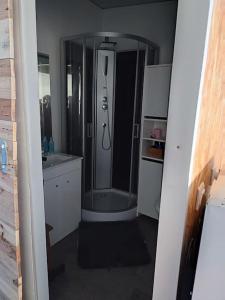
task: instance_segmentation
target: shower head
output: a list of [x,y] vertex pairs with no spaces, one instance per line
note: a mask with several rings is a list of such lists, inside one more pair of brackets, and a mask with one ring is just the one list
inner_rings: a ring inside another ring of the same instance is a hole
[[117,43],[112,41],[110,41],[109,37],[105,37],[104,39],[105,40],[101,42],[99,46],[99,49],[106,50],[114,50],[115,46],[116,48]]

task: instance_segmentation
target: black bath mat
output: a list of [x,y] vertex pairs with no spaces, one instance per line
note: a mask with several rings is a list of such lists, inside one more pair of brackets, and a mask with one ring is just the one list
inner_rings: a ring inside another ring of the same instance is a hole
[[144,240],[136,220],[134,221],[110,222],[81,222],[79,226],[78,256],[78,263],[83,268],[105,268],[127,266],[133,266],[142,265],[150,263],[150,257]]

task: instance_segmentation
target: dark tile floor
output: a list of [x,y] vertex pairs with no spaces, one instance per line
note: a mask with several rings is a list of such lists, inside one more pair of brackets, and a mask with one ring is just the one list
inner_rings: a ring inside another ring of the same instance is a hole
[[155,257],[157,238],[158,223],[154,220],[143,216],[137,218],[146,241],[151,258],[151,262],[149,265],[136,267],[129,267],[106,269],[85,270],[80,268],[77,263],[77,232],[73,233],[52,248],[52,257],[53,265],[56,266],[64,262],[65,266],[65,272],[55,278],[50,284],[50,299],[53,300],[134,300],[150,300],[152,297],[152,293],[154,273]]

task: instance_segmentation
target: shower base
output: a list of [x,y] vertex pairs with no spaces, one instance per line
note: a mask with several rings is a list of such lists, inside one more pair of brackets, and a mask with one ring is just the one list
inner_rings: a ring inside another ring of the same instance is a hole
[[137,200],[136,195],[132,194],[131,195],[127,192],[115,189],[105,189],[103,190],[97,190],[93,191],[93,199],[92,201],[91,193],[87,193],[84,200],[82,212],[82,220],[95,222],[96,221],[120,221],[131,220],[137,217]]

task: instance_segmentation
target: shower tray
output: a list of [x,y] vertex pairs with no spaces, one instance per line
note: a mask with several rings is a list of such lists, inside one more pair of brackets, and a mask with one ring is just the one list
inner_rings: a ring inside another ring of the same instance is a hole
[[116,189],[106,189],[102,190],[97,190],[93,191],[93,197],[91,197],[91,193],[87,193],[84,200],[85,208],[82,209],[82,220],[87,221],[116,221],[131,220],[137,217],[136,195],[132,194],[131,195],[127,192]]

